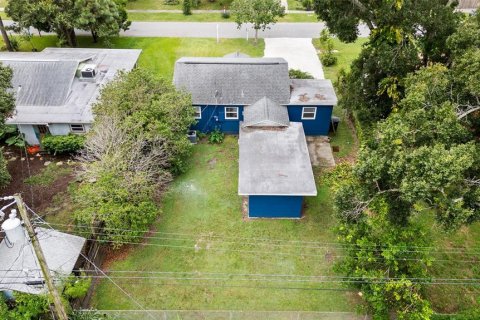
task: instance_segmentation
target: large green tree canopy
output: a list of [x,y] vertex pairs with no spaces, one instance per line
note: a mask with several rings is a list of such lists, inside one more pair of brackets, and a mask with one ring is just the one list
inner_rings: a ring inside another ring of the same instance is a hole
[[[0,65],[0,126],[5,126],[5,119],[9,117],[12,113],[15,107],[15,97],[13,92],[11,83],[13,75],[12,69],[6,66]],[[3,153],[0,149],[0,186],[4,186],[10,181],[11,177],[8,172],[6,162],[3,156]]]
[[105,37],[117,35],[122,30],[126,30],[129,25],[125,8],[125,0],[60,0],[56,1],[42,0],[16,0],[8,2],[5,11],[12,19],[16,24],[16,28],[25,29],[32,27],[40,31],[47,32],[55,32],[61,40],[70,46],[75,47],[77,44],[75,32],[75,28],[91,32],[95,42],[98,37]]
[[446,43],[449,36],[454,33],[460,16],[454,12],[455,2],[446,0],[431,1],[424,0],[315,0],[315,10],[319,18],[325,21],[331,32],[337,35],[341,41],[351,42],[356,40],[358,35],[358,27],[360,23],[365,23],[369,26],[371,34],[359,57],[353,64],[350,73],[341,79],[340,92],[340,105],[356,113],[359,120],[368,125],[380,119],[384,119],[397,105],[404,92],[402,80],[407,74],[433,62],[448,62],[450,57],[450,50]]

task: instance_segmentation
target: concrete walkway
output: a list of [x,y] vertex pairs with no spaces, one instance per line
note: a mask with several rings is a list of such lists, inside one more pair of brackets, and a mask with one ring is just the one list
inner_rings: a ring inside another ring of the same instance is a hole
[[320,61],[318,58],[316,50],[313,45],[311,38],[269,38],[265,40],[265,46],[264,57],[280,57],[285,59],[288,63],[290,69],[298,69],[312,74],[315,79],[324,79],[323,69]]

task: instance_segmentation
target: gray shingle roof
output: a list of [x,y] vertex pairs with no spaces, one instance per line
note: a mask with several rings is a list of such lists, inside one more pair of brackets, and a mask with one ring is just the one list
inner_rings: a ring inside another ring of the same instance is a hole
[[317,191],[302,123],[298,122],[291,122],[289,126],[285,128],[265,129],[240,127],[239,142],[239,178],[238,191],[239,195],[272,195],[295,196],[315,196]]
[[12,82],[13,89],[16,91],[16,102],[17,106],[60,106],[64,105],[69,94],[78,64],[76,61],[28,61],[6,60],[2,64],[9,66],[14,70]]
[[247,105],[252,104],[265,96],[280,104],[288,104],[290,97],[290,82],[288,74],[288,64],[283,58],[182,58],[176,61],[173,82],[179,89],[183,89],[192,94],[193,104],[199,105],[203,104],[234,105]]
[[289,120],[288,111],[286,106],[282,106],[265,97],[251,105],[244,108],[243,114],[244,118],[243,125],[245,127],[261,127],[265,126],[276,127],[274,126],[286,127],[290,124]]

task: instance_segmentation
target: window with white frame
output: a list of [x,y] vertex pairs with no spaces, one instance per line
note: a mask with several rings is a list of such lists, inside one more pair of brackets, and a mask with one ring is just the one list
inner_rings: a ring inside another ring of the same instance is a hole
[[238,119],[238,107],[225,107],[225,119],[230,120]]
[[302,112],[302,120],[312,120],[316,119],[316,114],[317,108],[315,107],[303,107]]
[[197,119],[201,119],[202,117],[202,110],[200,106],[194,106],[194,118]]
[[70,124],[70,131],[73,133],[83,133],[85,132],[85,128],[83,124]]

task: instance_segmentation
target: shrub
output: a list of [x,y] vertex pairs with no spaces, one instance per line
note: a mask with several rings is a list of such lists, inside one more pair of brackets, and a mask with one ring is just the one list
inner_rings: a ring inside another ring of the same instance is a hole
[[226,19],[230,18],[230,12],[226,10],[224,10],[221,14],[222,18]]
[[313,8],[313,4],[312,0],[302,0],[302,5],[305,9],[307,11],[311,11]]
[[211,133],[209,137],[209,141],[210,143],[219,144],[223,142],[224,138],[224,133],[222,132],[217,128],[212,132]]
[[337,62],[337,58],[333,53],[329,52],[324,52],[326,53],[321,54],[321,61],[323,65],[327,67],[335,65]]
[[331,37],[329,30],[326,28],[324,28],[320,33],[320,38],[319,36],[320,44],[323,46],[325,46],[327,42]]
[[289,69],[289,78],[292,79],[314,79],[312,75],[310,73],[306,72],[296,69]]
[[191,12],[191,7],[192,5],[191,0],[183,0],[183,14],[185,15],[189,15],[193,14]]
[[84,136],[72,134],[61,136],[47,136],[42,139],[42,146],[48,153],[56,155],[59,154],[67,154],[76,152],[83,148],[85,140]]

